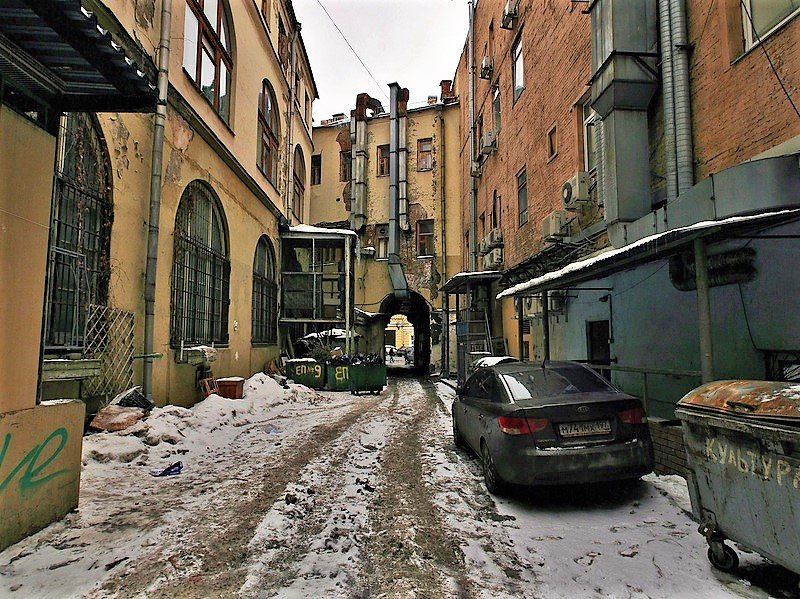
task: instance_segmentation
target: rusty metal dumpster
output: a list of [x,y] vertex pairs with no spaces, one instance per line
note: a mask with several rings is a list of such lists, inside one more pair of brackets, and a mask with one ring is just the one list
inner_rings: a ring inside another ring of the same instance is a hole
[[800,573],[800,384],[739,380],[708,383],[690,392],[679,403],[675,413],[682,422],[688,461],[691,469],[689,489],[694,515],[701,524],[699,530],[709,542],[708,558],[715,567],[723,571],[732,571],[738,567],[738,556],[735,550],[723,541],[729,539],[796,573]]

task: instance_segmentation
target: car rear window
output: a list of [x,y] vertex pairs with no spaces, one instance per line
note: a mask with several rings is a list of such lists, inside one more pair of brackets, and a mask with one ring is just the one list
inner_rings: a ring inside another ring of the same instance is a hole
[[515,373],[502,373],[502,377],[515,399],[519,400],[582,392],[605,392],[616,391],[607,382],[589,370],[581,367],[561,367],[553,368],[533,369]]

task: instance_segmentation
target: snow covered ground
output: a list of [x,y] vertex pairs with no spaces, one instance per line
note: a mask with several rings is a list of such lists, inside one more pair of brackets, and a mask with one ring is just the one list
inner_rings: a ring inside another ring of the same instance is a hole
[[[686,484],[681,478],[650,475],[638,484],[539,490],[497,500],[483,488],[479,461],[454,447],[450,432],[451,388],[410,379],[394,379],[380,397],[318,392],[294,384],[286,390],[269,377],[259,373],[245,382],[245,399],[231,400],[212,395],[191,410],[173,406],[154,410],[147,420],[119,433],[91,435],[85,438],[80,510],[0,553],[0,597],[46,598],[91,597],[487,597],[627,597],[792,597],[796,578],[752,553],[741,553],[741,576],[718,573],[706,561],[706,545],[690,518]],[[181,475],[155,478],[149,473],[181,460]]]

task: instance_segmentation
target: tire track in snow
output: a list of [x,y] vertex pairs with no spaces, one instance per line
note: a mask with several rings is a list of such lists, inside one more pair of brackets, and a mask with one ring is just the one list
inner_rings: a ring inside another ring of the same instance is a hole
[[383,451],[389,439],[405,422],[390,408],[397,400],[396,390],[390,397],[383,396],[380,406],[368,416],[355,423],[327,447],[327,454],[307,463],[297,481],[286,486],[284,497],[276,501],[262,521],[249,547],[252,559],[247,578],[240,592],[243,597],[271,597],[348,596],[364,537],[369,535],[367,528],[367,514],[381,466]]
[[434,501],[436,481],[432,481],[427,473],[430,466],[428,458],[421,457],[431,451],[430,423],[434,420],[438,402],[429,384],[400,380],[398,384],[398,413],[412,416],[400,435],[395,436],[385,452],[385,462],[374,504],[371,509],[370,522],[374,532],[367,540],[364,552],[364,561],[355,597],[467,597],[476,596],[464,572],[463,556],[457,539],[445,525],[445,516]]
[[[290,483],[296,480],[307,464],[326,452],[327,446],[362,419],[376,410],[385,397],[365,397],[325,423],[295,432],[293,439],[271,452],[267,451],[257,460],[253,459],[253,435],[269,424],[255,427],[238,438],[236,447],[231,447],[219,460],[221,488],[210,495],[205,503],[198,502],[196,511],[186,512],[185,519],[176,523],[163,533],[162,540],[152,553],[139,557],[138,561],[108,580],[93,597],[194,597],[227,596],[235,593],[245,578],[248,559],[248,545],[262,517],[265,507],[274,504]],[[222,468],[239,463],[247,464],[244,474],[233,479]]]
[[482,591],[476,596],[490,598],[534,598],[543,596],[536,591],[540,586],[536,571],[542,564],[542,558],[529,547],[517,546],[509,533],[518,528],[513,518],[499,514],[495,501],[485,488],[479,459],[471,454],[456,448],[452,439],[452,425],[450,409],[447,403],[437,400],[437,409],[430,426],[425,431],[426,442],[423,456],[429,465],[431,485],[436,490],[435,501],[447,515],[446,523],[460,541],[465,571],[472,586]]

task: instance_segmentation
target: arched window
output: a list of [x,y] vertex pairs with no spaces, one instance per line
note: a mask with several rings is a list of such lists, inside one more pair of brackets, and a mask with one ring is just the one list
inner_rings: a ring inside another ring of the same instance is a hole
[[293,194],[293,210],[297,218],[302,222],[303,218],[304,195],[305,189],[306,170],[304,158],[302,150],[298,144],[295,149],[294,155],[293,178],[294,193]]
[[113,214],[111,199],[111,180],[104,143],[92,117],[85,113],[71,113],[62,117],[59,132],[52,214],[48,288],[47,293],[45,345],[48,350],[66,350],[83,348],[87,307],[91,304],[105,304],[108,298],[110,237]]
[[230,93],[233,64],[230,42],[230,21],[224,0],[186,0],[187,6],[185,11],[183,67],[202,93],[226,123],[230,121]]
[[262,88],[259,98],[258,124],[259,128],[259,146],[258,167],[273,184],[277,184],[278,168],[278,145],[279,127],[278,110],[273,89],[269,82],[265,79],[262,84]]
[[230,273],[226,225],[220,204],[212,189],[202,181],[196,180],[189,184],[183,194],[177,211],[174,235],[174,250],[171,288],[171,325],[170,342],[172,347],[195,344],[228,343],[228,316]]
[[266,235],[262,235],[258,242],[255,254],[253,269],[252,328],[252,344],[274,344],[277,340],[277,289],[275,261],[275,257],[272,245]]

